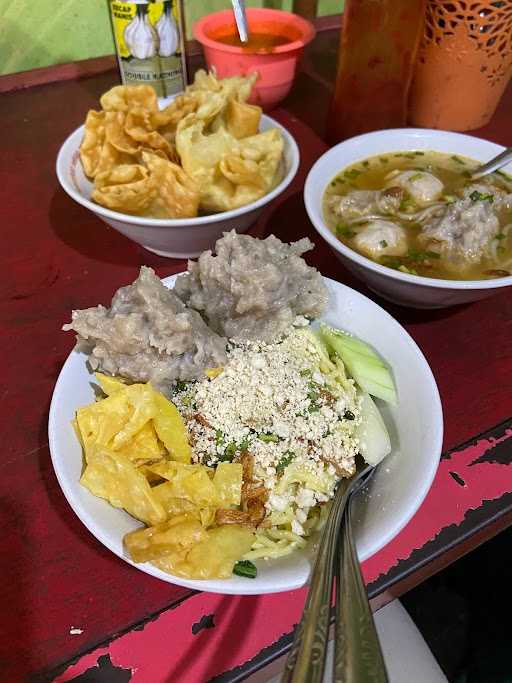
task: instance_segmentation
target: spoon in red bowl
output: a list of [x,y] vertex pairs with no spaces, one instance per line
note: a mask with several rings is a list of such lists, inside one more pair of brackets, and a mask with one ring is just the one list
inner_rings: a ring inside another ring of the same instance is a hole
[[240,39],[242,43],[247,43],[249,38],[248,26],[245,8],[245,4],[244,0],[232,0],[232,4],[236,23]]

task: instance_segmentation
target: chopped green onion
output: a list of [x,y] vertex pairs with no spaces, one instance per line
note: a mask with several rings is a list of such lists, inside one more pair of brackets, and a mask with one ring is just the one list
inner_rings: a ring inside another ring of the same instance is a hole
[[346,171],[342,174],[347,178],[355,180],[357,177],[363,172],[355,168]]
[[275,443],[279,442],[279,438],[277,435],[270,433],[261,433],[257,435],[259,439],[260,440],[265,443]]
[[291,462],[295,457],[295,453],[292,451],[286,451],[283,455],[279,461],[276,466],[276,473],[280,475],[283,474],[284,470]]
[[382,248],[387,248],[388,246],[388,242],[385,240],[381,240],[379,243]]
[[457,163],[461,165],[466,165],[466,162],[456,155],[452,155],[450,158]]
[[237,450],[237,446],[235,442],[230,442],[225,449],[223,453],[217,456],[220,462],[231,462],[236,454]]
[[349,238],[354,237],[357,233],[349,228],[349,227],[343,224],[338,224],[336,227],[336,234],[339,235]]
[[225,438],[223,432],[220,430],[216,430],[215,440],[216,446],[220,446],[224,444]]
[[396,257],[388,255],[383,255],[380,259],[381,264],[387,267],[394,269],[398,269],[401,267],[402,263],[400,259]]
[[247,560],[243,560],[235,562],[233,569],[233,573],[241,577],[254,579],[257,575],[257,569],[255,565],[251,561]]
[[418,275],[418,273],[415,269],[409,268],[408,268],[405,266],[401,266],[398,270],[406,274]]
[[175,386],[174,389],[174,393],[177,393],[185,391],[187,388],[187,383],[183,381],[177,381]]
[[440,255],[436,252],[427,250],[428,251],[421,251],[410,249],[407,254],[407,258],[413,261],[417,262],[421,262],[430,258],[439,259]]
[[505,234],[500,232],[495,235],[495,239],[499,241],[500,241],[506,238]]
[[425,155],[425,152],[421,151],[416,151],[415,150],[414,155],[418,156],[422,156]]
[[407,274],[418,275],[417,271],[416,270],[407,268],[405,265],[401,265],[398,269],[400,271]]
[[344,418],[351,421],[355,419],[355,416],[353,412],[348,410],[347,409],[344,413]]
[[490,193],[482,193],[477,190],[474,190],[469,196],[469,197],[473,202],[480,201],[489,201],[491,204],[494,200],[494,195]]
[[409,177],[409,181],[411,182],[415,182],[423,177],[423,174],[420,172],[417,173]]
[[367,160],[366,160],[362,162],[362,165],[367,168],[369,166],[370,162]]
[[443,198],[446,204],[452,204],[456,202],[457,201],[457,197],[454,195],[444,195]]
[[311,377],[312,375],[312,370],[310,369],[304,369],[299,372],[300,376],[305,377]]
[[399,210],[408,212],[410,208],[414,210],[415,206],[415,205],[411,198],[407,197],[409,198],[404,198],[401,202],[399,206]]

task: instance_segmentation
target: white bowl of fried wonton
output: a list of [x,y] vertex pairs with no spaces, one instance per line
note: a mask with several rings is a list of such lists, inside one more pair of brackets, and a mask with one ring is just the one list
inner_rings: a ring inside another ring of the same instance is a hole
[[59,181],[66,193],[80,204],[90,210],[109,225],[145,248],[161,256],[177,258],[197,257],[202,252],[212,247],[222,234],[233,229],[241,233],[246,231],[256,220],[265,207],[288,187],[297,172],[300,158],[297,144],[291,134],[275,120],[263,114],[261,118],[260,129],[261,133],[274,127],[281,131],[284,141],[282,180],[274,189],[259,199],[242,207],[219,213],[191,218],[175,219],[158,219],[126,214],[110,210],[90,200],[93,184],[84,173],[80,159],[79,149],[84,133],[84,126],[79,127],[66,140],[59,151],[56,168]]
[[[310,219],[317,231],[330,246],[336,256],[345,267],[362,280],[374,292],[395,303],[416,308],[441,308],[478,300],[491,296],[500,288],[512,285],[512,276],[476,280],[462,279],[443,279],[412,274],[393,269],[364,256],[343,243],[327,225],[324,214],[323,199],[326,188],[340,172],[353,164],[375,156],[401,152],[439,152],[484,162],[504,151],[504,147],[476,137],[446,131],[423,129],[390,129],[365,134],[347,140],[333,147],[318,159],[308,175],[304,191],[306,209]],[[508,174],[512,174],[512,165],[503,168]]]

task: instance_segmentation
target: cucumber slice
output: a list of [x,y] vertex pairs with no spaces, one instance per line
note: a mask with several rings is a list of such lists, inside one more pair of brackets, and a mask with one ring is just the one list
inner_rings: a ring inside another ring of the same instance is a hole
[[361,395],[361,422],[356,429],[356,435],[359,439],[360,443],[359,451],[366,462],[371,465],[376,465],[384,459],[391,451],[391,444],[389,435],[381,415],[377,407],[368,393],[363,392]]
[[343,361],[348,371],[361,389],[374,396],[395,405],[397,401],[397,396],[391,372],[374,349],[364,342],[341,331],[322,325],[320,329],[321,338],[330,350],[337,354]]

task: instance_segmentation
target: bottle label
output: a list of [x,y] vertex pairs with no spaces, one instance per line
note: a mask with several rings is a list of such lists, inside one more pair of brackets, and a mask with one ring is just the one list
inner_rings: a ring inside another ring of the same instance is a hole
[[166,0],[162,2],[126,2],[118,0],[111,0],[110,6],[115,42],[123,84],[150,84],[161,98],[182,91],[186,82],[183,54],[183,25],[180,13],[180,4],[178,0]]

